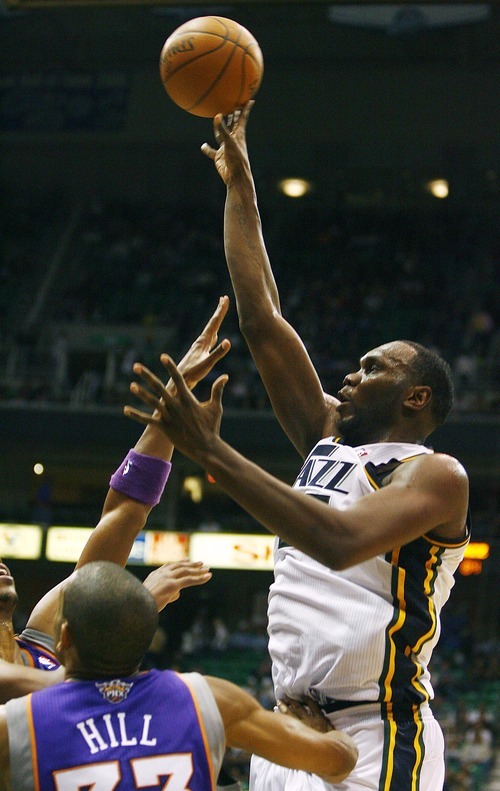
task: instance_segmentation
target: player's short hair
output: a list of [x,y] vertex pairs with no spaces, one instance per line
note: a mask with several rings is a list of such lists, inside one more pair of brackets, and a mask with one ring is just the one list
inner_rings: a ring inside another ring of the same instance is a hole
[[404,340],[403,343],[411,347],[416,353],[408,365],[414,379],[414,384],[429,386],[432,390],[431,413],[435,421],[435,426],[438,427],[444,423],[453,405],[454,393],[453,379],[451,369],[447,362],[436,352],[416,342]]
[[149,647],[158,624],[158,614],[155,600],[137,577],[116,564],[106,561],[87,563],[70,579],[63,592],[62,616],[67,621],[73,641],[81,661],[88,670],[108,668],[111,674],[115,666],[122,675],[127,670],[131,673],[136,670]]

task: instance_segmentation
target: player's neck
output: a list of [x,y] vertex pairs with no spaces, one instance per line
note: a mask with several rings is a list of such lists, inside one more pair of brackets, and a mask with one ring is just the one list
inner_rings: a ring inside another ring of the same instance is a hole
[[14,664],[19,658],[19,649],[15,640],[14,627],[11,619],[2,614],[0,617],[0,659]]
[[345,443],[353,447],[357,447],[381,443],[394,443],[415,444],[420,445],[424,444],[429,432],[415,431],[414,426],[402,426],[398,425],[384,431],[368,433],[365,432],[350,436],[347,431],[344,439]]
[[65,680],[70,681],[80,681],[114,679],[132,677],[139,674],[139,668],[129,669],[131,668],[118,668],[111,671],[107,668],[84,668],[75,664],[74,666],[66,666]]
[[411,425],[398,425],[387,432],[384,438],[379,440],[381,442],[393,442],[415,444],[423,445],[427,436],[427,432],[425,432],[418,427]]
[[420,445],[424,444],[432,429],[428,424],[417,415],[411,417],[400,415],[396,421],[391,425],[381,428],[380,432],[374,431],[373,434],[378,435],[377,439],[371,438],[371,443],[380,442],[393,442],[409,444],[416,444]]

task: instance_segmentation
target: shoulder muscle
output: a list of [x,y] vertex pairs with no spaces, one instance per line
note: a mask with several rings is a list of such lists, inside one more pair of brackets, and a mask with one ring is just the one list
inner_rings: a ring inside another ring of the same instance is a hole
[[437,453],[430,455],[423,455],[402,464],[396,469],[392,476],[390,485],[415,488],[423,494],[423,502],[437,500],[441,503],[442,518],[441,523],[433,528],[432,533],[446,538],[459,538],[465,536],[467,519],[469,490],[467,474],[462,464],[455,458],[443,453]]

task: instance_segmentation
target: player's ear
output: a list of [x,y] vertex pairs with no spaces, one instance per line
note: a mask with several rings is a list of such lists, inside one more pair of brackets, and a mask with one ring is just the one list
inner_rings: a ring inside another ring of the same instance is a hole
[[59,634],[58,649],[59,650],[61,649],[66,650],[72,646],[73,642],[70,629],[67,621],[66,620],[61,623]]
[[405,407],[414,411],[420,411],[429,405],[432,398],[432,389],[428,386],[414,386],[409,388],[403,403]]

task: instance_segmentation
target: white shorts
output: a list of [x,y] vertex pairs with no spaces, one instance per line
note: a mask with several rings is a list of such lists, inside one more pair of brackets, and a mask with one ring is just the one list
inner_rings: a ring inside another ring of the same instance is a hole
[[444,783],[444,738],[440,727],[428,706],[422,707],[416,715],[407,720],[395,722],[381,719],[378,708],[369,705],[356,707],[328,715],[336,730],[342,730],[351,736],[358,746],[359,754],[358,762],[348,778],[336,785],[328,784],[315,775],[282,767],[255,756],[251,760],[249,791],[365,791],[441,791]]

